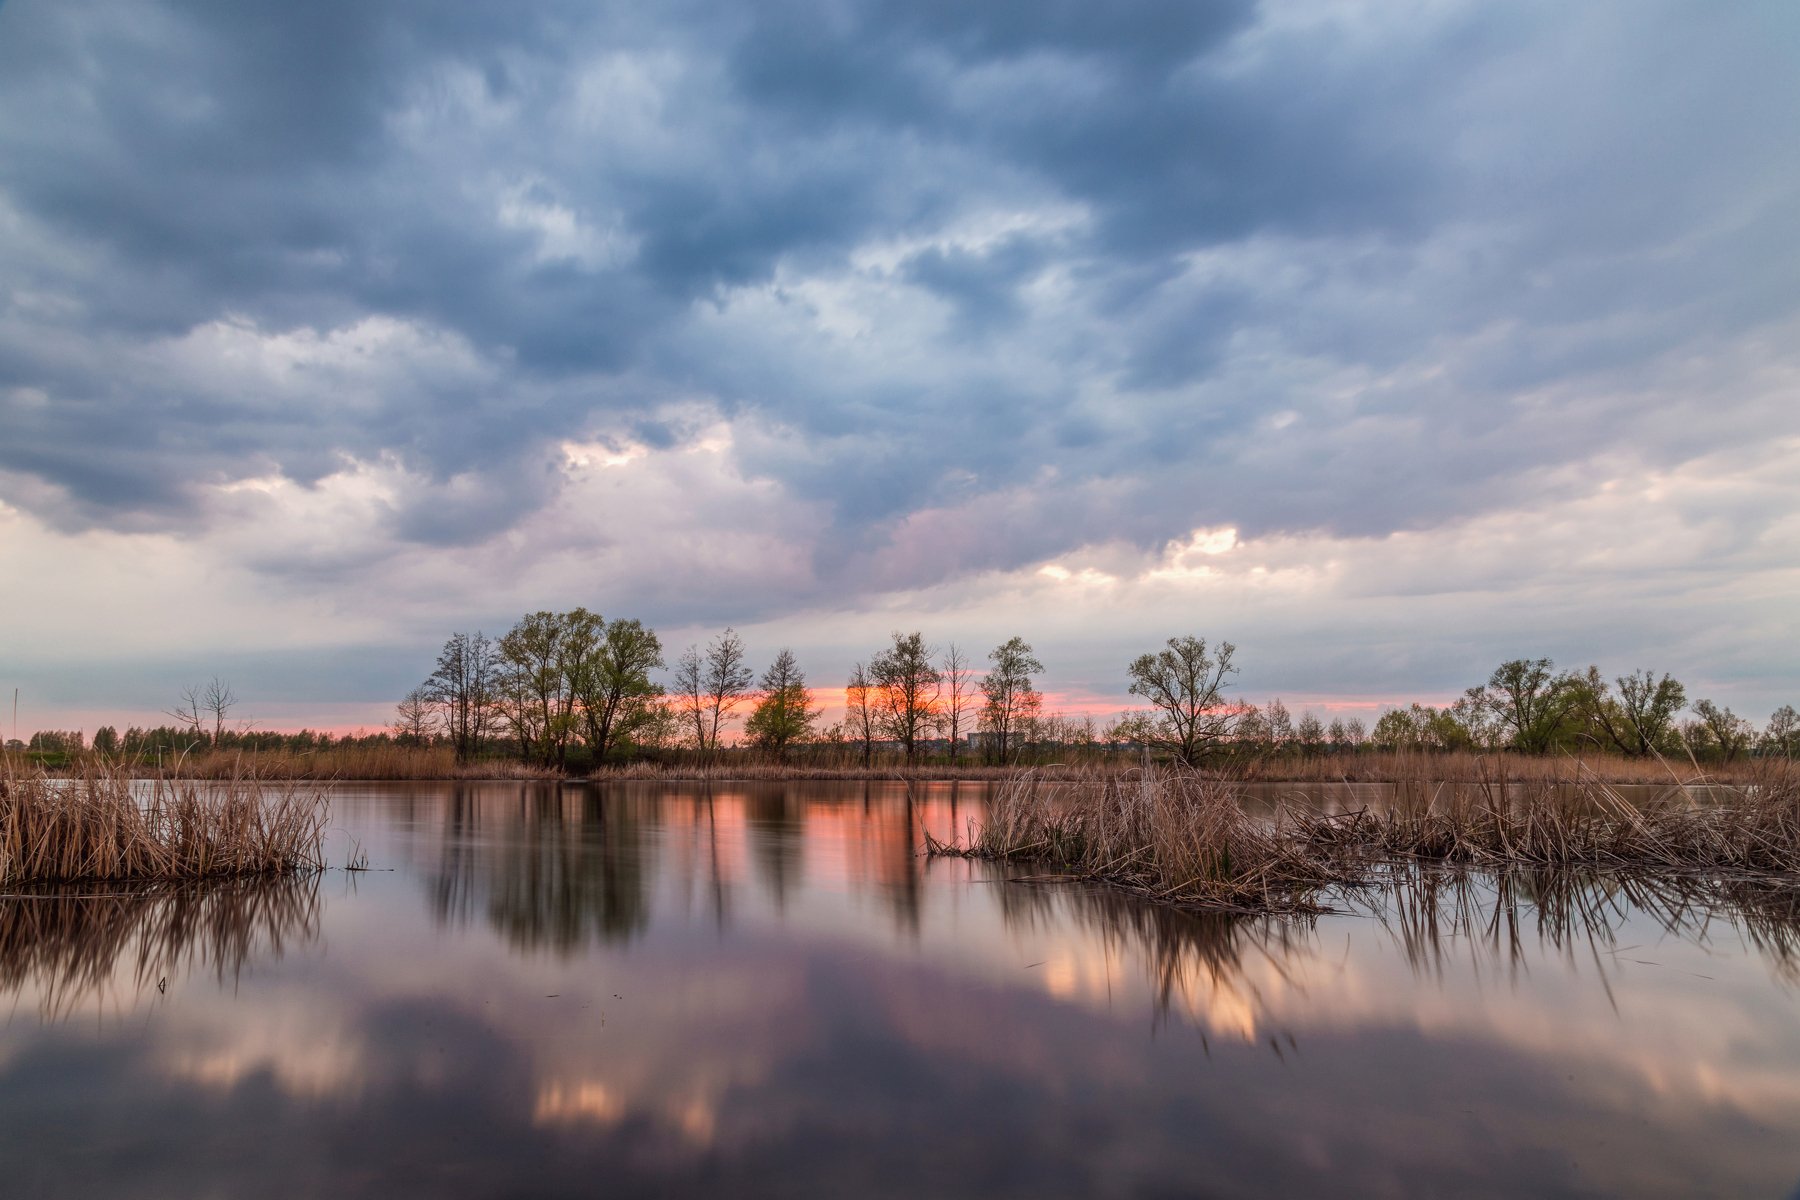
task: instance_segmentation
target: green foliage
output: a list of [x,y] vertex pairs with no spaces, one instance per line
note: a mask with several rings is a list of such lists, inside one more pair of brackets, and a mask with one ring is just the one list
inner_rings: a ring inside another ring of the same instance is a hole
[[746,734],[757,747],[782,756],[790,744],[808,739],[821,710],[811,707],[811,693],[791,651],[783,647],[760,681],[761,696],[746,724]]
[[1759,748],[1763,754],[1793,758],[1800,757],[1800,713],[1791,705],[1783,705],[1773,713],[1759,743]]
[[891,646],[871,659],[867,673],[872,708],[877,712],[877,723],[883,732],[900,743],[909,762],[914,758],[918,740],[932,727],[940,712],[941,675],[933,663],[937,649],[926,645],[920,632],[905,634],[893,632]]
[[981,726],[993,736],[992,749],[998,762],[1008,761],[1022,727],[1034,720],[1042,710],[1042,696],[1032,685],[1032,675],[1044,672],[1044,666],[1033,654],[1032,647],[1021,638],[1016,636],[990,652],[989,659],[993,666],[980,682],[980,689],[984,697],[981,713]]
[[616,619],[606,624],[598,643],[577,668],[570,683],[581,715],[587,744],[596,763],[604,761],[620,744],[633,745],[661,739],[651,727],[664,711],[655,701],[664,693],[662,687],[651,680],[648,672],[665,666],[659,637],[636,619]]

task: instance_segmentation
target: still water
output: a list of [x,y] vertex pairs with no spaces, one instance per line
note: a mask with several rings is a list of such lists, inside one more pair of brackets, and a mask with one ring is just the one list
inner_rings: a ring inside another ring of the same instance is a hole
[[0,1193],[36,1196],[1679,1196],[1792,1196],[1800,1182],[1800,979],[1791,920],[1687,908],[1679,895],[1477,878],[1339,899],[1346,912],[1307,923],[1215,920],[1158,910],[1088,887],[1007,882],[1004,867],[917,857],[924,829],[945,837],[981,813],[979,787],[830,784],[595,786],[342,785],[333,796],[332,863],[366,853],[369,871],[334,870],[303,884],[148,896],[88,891],[62,901],[1,899]]

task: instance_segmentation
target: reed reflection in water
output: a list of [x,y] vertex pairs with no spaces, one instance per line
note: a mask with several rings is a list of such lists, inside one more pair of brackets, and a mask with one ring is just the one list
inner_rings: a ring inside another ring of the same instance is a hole
[[1793,881],[1765,877],[1542,868],[1489,871],[1450,866],[1410,865],[1396,867],[1380,887],[1358,898],[1358,904],[1383,925],[1418,974],[1440,976],[1449,957],[1462,949],[1477,969],[1487,965],[1515,969],[1547,949],[1574,961],[1579,950],[1605,975],[1609,957],[1621,952],[1621,934],[1627,927],[1648,925],[1664,935],[1703,947],[1724,936],[1753,947],[1775,975],[1789,984],[1800,984],[1800,887]]
[[169,982],[197,972],[210,972],[221,985],[235,980],[253,959],[279,959],[291,944],[316,940],[320,927],[319,876],[310,876],[135,887],[102,886],[10,894],[0,898],[0,995],[17,997],[32,994],[46,1018],[60,1017],[92,1003],[125,1005]]

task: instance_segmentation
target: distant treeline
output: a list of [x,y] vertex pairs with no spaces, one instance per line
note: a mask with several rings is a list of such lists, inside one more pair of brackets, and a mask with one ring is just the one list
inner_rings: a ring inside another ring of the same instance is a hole
[[580,608],[530,613],[500,637],[460,632],[448,638],[428,678],[399,703],[391,729],[376,734],[268,733],[230,727],[237,698],[219,679],[183,692],[171,725],[124,731],[103,726],[87,744],[80,732],[46,731],[33,735],[28,748],[46,757],[92,751],[155,761],[199,750],[308,754],[332,749],[450,747],[461,765],[504,758],[563,773],[640,760],[713,762],[730,753],[777,761],[873,766],[885,761],[1013,764],[1156,755],[1191,763],[1355,754],[1363,751],[1569,753],[1727,763],[1751,756],[1800,756],[1800,713],[1784,704],[1762,728],[1705,698],[1692,701],[1680,681],[1643,669],[1608,680],[1597,667],[1560,671],[1549,658],[1510,660],[1442,709],[1418,703],[1385,711],[1372,723],[1292,712],[1278,699],[1259,706],[1227,695],[1238,669],[1233,644],[1180,635],[1124,665],[1128,689],[1145,707],[1104,720],[1046,712],[1035,679],[1046,670],[1029,643],[1014,636],[978,662],[955,642],[939,649],[918,632],[892,634],[888,645],[852,667],[844,684],[844,717],[827,724],[793,652],[782,647],[758,675],[741,638],[729,627],[705,645],[690,645],[669,663],[659,635],[635,619],[610,620]]
[[1704,698],[1691,703],[1681,682],[1644,669],[1609,680],[1596,667],[1560,672],[1549,658],[1511,660],[1443,709],[1419,704],[1387,710],[1369,727],[1357,719],[1324,721],[1308,711],[1294,716],[1280,700],[1257,706],[1226,695],[1237,671],[1233,644],[1180,635],[1124,665],[1128,691],[1146,707],[1105,720],[1048,713],[1035,681],[1045,670],[1030,644],[1014,636],[978,661],[954,642],[939,649],[917,632],[892,634],[888,644],[850,669],[842,720],[824,723],[796,656],[783,647],[757,676],[740,637],[729,628],[705,645],[689,645],[669,666],[659,636],[636,619],[613,620],[579,609],[529,614],[500,638],[458,632],[447,641],[429,678],[400,704],[393,733],[404,743],[446,737],[461,761],[501,754],[558,769],[680,754],[712,758],[726,752],[733,728],[743,721],[737,748],[774,758],[943,760],[996,762],[1155,753],[1187,761],[1383,751],[1513,751],[1532,755],[1605,752],[1632,758],[1669,756],[1724,763],[1752,754],[1800,755],[1800,716],[1791,705],[1780,708],[1763,729]]
[[[248,730],[197,731],[183,726],[129,727],[122,733],[109,724],[96,730],[90,739],[83,731],[47,730],[35,733],[21,745],[14,742],[14,748],[50,755],[64,755],[88,751],[139,761],[169,760],[200,751],[263,753],[309,753],[339,749],[395,746],[402,743],[391,731],[337,735],[305,729],[295,732],[271,732]],[[430,738],[432,742],[442,744],[442,738]]]

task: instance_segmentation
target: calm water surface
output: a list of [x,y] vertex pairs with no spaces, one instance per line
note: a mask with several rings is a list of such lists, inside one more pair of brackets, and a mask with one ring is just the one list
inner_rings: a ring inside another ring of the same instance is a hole
[[1355,910],[1307,924],[1220,921],[1149,909],[1099,890],[1005,882],[1003,869],[915,856],[924,829],[947,836],[981,811],[978,787],[851,785],[593,787],[501,785],[347,785],[335,793],[331,859],[340,865],[359,846],[373,869],[291,885],[172,896],[0,901],[0,982],[10,1013],[0,1038],[0,1193],[40,1196],[1672,1196],[1793,1196],[1800,1181],[1800,985],[1789,921],[1683,910],[1679,895],[1623,894],[1603,884],[1546,894],[1527,880],[1443,880],[1428,892],[1356,897]]

